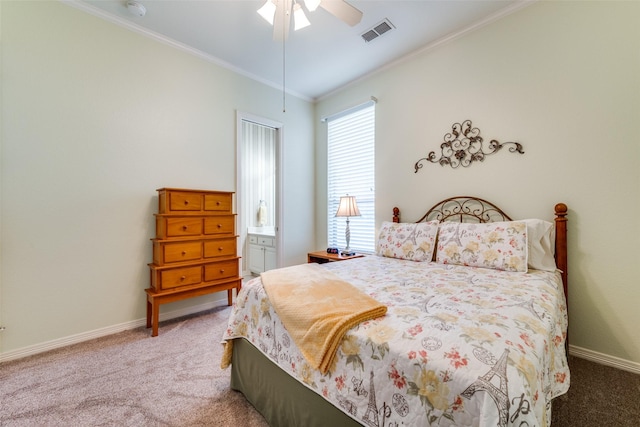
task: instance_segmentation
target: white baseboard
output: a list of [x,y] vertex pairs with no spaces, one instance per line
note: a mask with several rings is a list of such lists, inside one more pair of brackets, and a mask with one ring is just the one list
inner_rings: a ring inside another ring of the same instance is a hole
[[569,345],[569,354],[573,356],[581,358],[597,363],[608,366],[638,374],[640,374],[640,363],[638,363],[601,353],[572,345]]
[[[0,363],[25,357],[37,354],[78,343],[132,329],[146,325],[146,318],[144,318],[90,331],[53,340],[7,352],[0,353]],[[202,304],[168,312],[159,314],[159,320],[162,321],[188,315],[209,309],[227,305],[227,299],[226,298]]]
[[[0,363],[33,355],[74,344],[132,329],[146,325],[146,319],[139,319],[132,321],[123,323],[78,334],[61,338],[3,353],[0,353]],[[634,362],[613,356],[572,345],[569,345],[569,352],[570,355],[588,360],[593,362],[638,374],[640,374],[640,363]],[[161,321],[167,320],[226,305],[227,301],[226,298],[165,313],[161,313],[159,317]]]

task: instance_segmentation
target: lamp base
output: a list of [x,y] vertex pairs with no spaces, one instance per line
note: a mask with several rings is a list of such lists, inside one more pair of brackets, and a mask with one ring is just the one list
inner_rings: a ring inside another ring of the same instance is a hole
[[345,250],[341,252],[342,257],[343,256],[352,256],[356,255],[356,252],[354,251],[349,250]]

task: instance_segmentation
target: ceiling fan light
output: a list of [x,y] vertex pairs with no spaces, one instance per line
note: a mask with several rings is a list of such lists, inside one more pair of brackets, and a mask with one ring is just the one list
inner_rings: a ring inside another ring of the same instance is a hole
[[300,5],[296,3],[294,6],[294,30],[298,30],[302,28],[304,28],[310,25],[310,23]]
[[321,1],[322,0],[304,0],[305,5],[307,9],[311,12],[315,11],[319,5]]
[[272,25],[273,25],[274,21],[274,18],[276,10],[276,6],[273,2],[272,0],[266,0],[266,1],[262,7],[257,11],[264,19]]

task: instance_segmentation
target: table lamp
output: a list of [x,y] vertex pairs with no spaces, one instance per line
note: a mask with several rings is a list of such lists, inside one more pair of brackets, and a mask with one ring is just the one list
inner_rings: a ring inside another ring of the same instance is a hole
[[355,252],[351,251],[349,246],[350,244],[350,240],[349,217],[354,216],[359,216],[361,215],[357,205],[355,196],[347,196],[349,195],[340,197],[340,203],[337,211],[335,215],[337,217],[346,217],[346,228],[345,232],[346,244],[346,248],[342,251],[341,256],[351,256],[355,255]]

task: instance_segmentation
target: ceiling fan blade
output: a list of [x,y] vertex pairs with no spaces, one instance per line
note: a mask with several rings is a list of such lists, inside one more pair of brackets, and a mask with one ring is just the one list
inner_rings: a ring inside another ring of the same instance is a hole
[[276,5],[276,10],[274,20],[273,39],[276,41],[280,41],[287,40],[288,36],[291,19],[290,10],[291,12],[291,0],[277,0]]
[[343,0],[321,0],[320,6],[349,25],[354,26],[360,22],[363,15],[361,11]]

